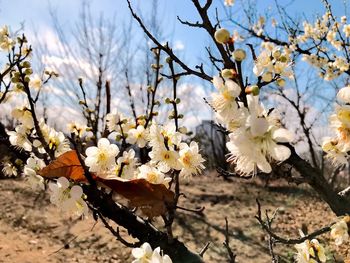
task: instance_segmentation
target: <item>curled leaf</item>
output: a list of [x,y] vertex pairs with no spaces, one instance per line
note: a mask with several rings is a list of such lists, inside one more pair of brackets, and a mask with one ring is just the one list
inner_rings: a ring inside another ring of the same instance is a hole
[[76,150],[71,150],[61,155],[55,160],[50,163],[50,164],[39,171],[38,174],[46,178],[52,178],[65,177],[72,180],[80,182],[86,181],[84,174],[84,170],[80,162]]
[[136,179],[128,181],[123,181],[116,179],[103,179],[99,178],[98,180],[113,190],[118,194],[129,200],[131,207],[139,207],[145,215],[151,218],[157,216],[165,214],[168,206],[172,206],[174,203],[174,193],[168,189],[162,184],[153,184],[144,179]]
[[[124,181],[118,178],[112,179],[105,179],[95,176],[94,177],[95,180],[110,188],[115,192],[128,200],[131,206],[140,208],[145,215],[151,218],[156,216],[163,215],[167,212],[167,208],[174,205],[174,193],[162,184],[153,184],[144,179],[137,179],[126,181]],[[72,150],[61,155],[55,160],[38,172],[42,176],[48,178],[52,178],[65,177],[77,182],[87,182],[87,181],[84,175],[84,170],[80,162],[76,151]]]

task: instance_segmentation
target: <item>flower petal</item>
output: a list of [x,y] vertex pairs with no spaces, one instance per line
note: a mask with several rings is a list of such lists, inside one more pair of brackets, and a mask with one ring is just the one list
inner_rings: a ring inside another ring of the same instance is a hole
[[288,130],[283,128],[279,128],[273,131],[272,132],[272,138],[277,142],[289,142],[293,141],[294,135]]

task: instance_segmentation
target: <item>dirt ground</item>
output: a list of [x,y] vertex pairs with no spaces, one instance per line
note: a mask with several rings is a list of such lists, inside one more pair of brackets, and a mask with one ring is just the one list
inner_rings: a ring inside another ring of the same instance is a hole
[[[271,262],[265,235],[254,218],[257,210],[255,199],[258,197],[264,209],[268,209],[272,212],[279,207],[275,223],[276,231],[287,237],[298,237],[298,229],[307,227],[310,232],[337,219],[325,204],[319,201],[313,192],[305,188],[296,188],[281,182],[272,182],[268,188],[257,179],[248,181],[235,179],[231,182],[226,182],[212,174],[195,178],[185,183],[182,189],[187,198],[181,198],[181,206],[192,208],[202,206],[206,207],[203,216],[185,211],[179,212],[177,219],[176,235],[194,251],[200,251],[207,242],[211,243],[204,257],[205,262],[227,262],[227,254],[223,245],[225,217],[229,219],[230,237],[230,245],[237,255],[237,262],[241,263],[258,262]],[[23,180],[6,179],[0,181],[0,262],[14,263],[79,262],[131,262],[130,249],[115,241],[107,229],[99,222],[95,222],[92,216],[86,219],[71,218],[60,213],[48,200],[48,194],[32,192]],[[350,243],[345,244],[336,251],[334,245],[328,239],[327,233],[320,240],[329,244],[326,248],[330,262],[343,262],[335,259],[341,254],[350,257]],[[293,256],[295,252],[293,246],[277,245],[276,250],[281,259],[280,262],[293,262]]]

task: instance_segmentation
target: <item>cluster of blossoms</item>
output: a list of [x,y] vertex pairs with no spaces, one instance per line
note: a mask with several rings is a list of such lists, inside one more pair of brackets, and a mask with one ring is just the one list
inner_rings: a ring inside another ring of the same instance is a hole
[[[296,259],[298,263],[307,263],[326,262],[327,259],[324,248],[317,239],[305,240],[303,243],[295,245],[296,251],[297,249]],[[336,223],[331,226],[331,232],[330,234],[332,239],[334,239],[336,245],[338,246],[349,240],[349,234],[350,216],[345,216]]]
[[15,176],[15,178],[18,174],[19,173],[17,167],[6,158],[5,159],[2,163],[3,169],[2,168],[2,173],[6,176]]
[[84,196],[82,188],[78,185],[71,185],[67,178],[61,176],[56,183],[49,183],[50,197],[50,201],[62,210],[62,211],[70,213],[74,213],[79,216],[83,215],[87,215],[88,211],[88,206],[84,200]]
[[[90,172],[97,176],[104,178],[122,178],[123,180],[144,179],[153,184],[163,184],[168,188],[174,173],[184,177],[199,174],[204,168],[204,160],[199,152],[198,144],[194,142],[184,142],[186,129],[177,128],[172,124],[160,125],[150,119],[146,121],[146,117],[140,117],[134,125],[134,120],[115,113],[106,115],[106,124],[111,134],[108,135],[123,143],[112,143],[106,138],[100,138],[95,146],[86,147],[83,159]],[[64,133],[57,131],[46,124],[44,119],[38,119],[35,111],[36,95],[40,95],[40,90],[47,81],[34,74],[29,61],[24,60],[9,73],[9,81],[12,89],[6,92],[14,92],[19,96],[26,98],[28,102],[16,107],[11,113],[17,124],[14,130],[6,131],[11,145],[23,150],[30,156],[22,166],[25,179],[32,188],[44,190],[47,182],[50,195],[50,201],[62,211],[79,216],[87,215],[88,207],[82,185],[76,184],[68,179],[71,175],[66,175],[55,180],[55,168],[43,169],[45,165],[71,150],[70,143]],[[132,254],[136,259],[132,262],[168,263],[172,262],[169,256],[163,254],[159,247],[154,250],[146,243],[139,248],[133,249]],[[67,128],[71,135],[71,141],[76,143],[83,148],[95,138],[96,134],[91,135],[92,128],[76,123],[70,123]],[[5,162],[4,167],[5,174],[19,174],[18,168],[10,162]],[[0,38],[1,48],[9,35],[7,31],[2,30]],[[145,159],[139,162],[136,149],[143,151]],[[49,71],[50,78],[57,75]],[[51,179],[44,179],[43,174]],[[53,173],[48,176],[46,172]],[[181,100],[176,99],[176,104]]]
[[[63,212],[74,213],[79,216],[88,213],[87,205],[83,199],[83,192],[81,187],[77,185],[71,186],[69,182],[66,178],[62,177],[55,182],[49,182],[50,196],[51,196],[50,201],[61,209]],[[29,152],[33,151],[40,154],[46,152],[41,142],[35,129],[31,112],[27,106],[15,109],[12,114],[20,123],[15,129],[15,131],[8,131],[10,143]],[[49,126],[42,120],[39,124],[40,131],[50,151],[54,152],[54,156],[57,157],[70,150],[70,147],[68,141],[62,132],[58,132]],[[24,166],[23,171],[25,178],[33,189],[45,189],[44,178],[37,173],[45,166],[43,161],[31,153],[31,155]]]
[[350,216],[346,216],[342,218],[338,221],[338,222],[331,226],[331,238],[334,239],[336,245],[338,246],[345,242],[349,240],[349,230],[350,220]]
[[266,20],[265,17],[261,16],[260,16],[257,21],[252,27],[252,29],[255,33],[256,34],[259,36],[263,34],[265,25],[266,24]]
[[38,171],[42,169],[45,165],[44,161],[34,156],[29,158],[28,157],[26,165],[24,167],[24,176],[25,174],[27,180],[31,186],[33,190],[37,189],[38,188],[43,190],[45,189],[44,180],[42,176],[38,175]]
[[[282,128],[278,115],[274,112],[267,111],[259,101],[259,85],[247,86],[244,91],[238,84],[237,72],[233,69],[225,69],[221,71],[221,76],[215,76],[212,81],[217,91],[211,94],[211,104],[215,111],[218,120],[229,132],[229,141],[226,145],[229,151],[229,156],[228,161],[235,164],[236,171],[243,175],[256,174],[258,170],[269,174],[272,170],[270,162],[273,161],[281,162],[289,158],[291,153],[289,148],[278,143],[287,143],[293,141],[293,135],[287,130]],[[289,68],[291,63],[290,58],[290,52],[287,48],[281,49],[270,42],[262,44],[263,50],[255,62],[254,72],[261,80],[267,84],[276,81],[278,85],[283,86],[285,81],[282,77],[292,78],[292,73]],[[215,38],[218,43],[232,45],[233,42],[229,32],[223,28],[216,31]],[[246,57],[245,51],[241,49],[233,49],[232,57],[238,66]],[[247,100],[246,105],[242,100],[242,96]]]
[[15,43],[15,42],[10,36],[9,30],[7,26],[2,26],[4,27],[0,28],[0,50],[3,50],[7,51],[11,50],[11,49]]
[[122,131],[124,137],[127,133],[126,141],[142,148],[148,146],[152,149],[149,153],[150,161],[144,164],[140,165],[137,160],[134,149],[125,150],[123,153],[119,154],[119,147],[115,144],[111,144],[108,139],[102,138],[98,141],[98,145],[90,147],[86,149],[86,158],[85,162],[91,172],[95,172],[99,176],[105,178],[114,178],[118,177],[126,180],[143,178],[152,183],[157,184],[163,184],[167,186],[171,179],[166,174],[172,170],[179,171],[181,176],[197,175],[204,168],[203,164],[204,160],[199,152],[198,146],[196,142],[191,142],[190,145],[182,141],[182,134],[175,129],[175,125],[169,123],[164,126],[153,123],[149,128],[145,128],[140,123],[136,128],[126,129],[123,122],[117,125],[112,124],[118,118],[109,115],[108,126],[111,131]]
[[134,248],[132,251],[132,256],[136,259],[131,262],[134,263],[172,263],[172,262],[171,258],[167,255],[162,255],[160,247],[155,248],[153,251],[150,245],[151,244],[145,243],[140,247],[138,248]]
[[[347,42],[343,41],[350,36],[350,26],[347,22],[347,18],[345,16],[341,17],[340,21],[335,20],[331,13],[326,12],[323,16],[316,20],[313,24],[306,22],[303,23],[303,33],[297,36],[293,41],[297,45],[307,47],[309,43],[318,43],[314,48],[316,53],[304,54],[303,56],[303,60],[320,69],[320,76],[326,80],[331,80],[337,77],[343,73],[349,70],[349,64],[346,52],[344,54],[344,49],[346,49]],[[330,59],[326,54],[332,52],[333,55]]]
[[256,60],[254,66],[253,71],[256,76],[261,77],[262,81],[269,83],[275,80],[278,86],[284,86],[285,82],[284,78],[293,78],[293,73],[290,68],[291,60],[290,55],[292,51],[287,48],[282,48],[273,44],[269,42],[262,42],[261,46],[262,50]]
[[346,164],[348,157],[348,153],[350,149],[350,95],[350,87],[347,86],[341,89],[340,89],[337,95],[337,98],[340,104],[335,106],[335,114],[330,115],[330,127],[335,131],[336,137],[327,137],[323,139],[322,149],[326,152],[328,157],[336,164]]
[[296,259],[298,263],[309,263],[326,262],[327,259],[325,254],[325,250],[323,246],[321,245],[317,239],[312,239],[311,241],[307,240],[300,244],[295,245],[295,249],[296,248],[298,252],[297,253]]
[[212,94],[212,105],[215,109],[218,121],[224,125],[230,133],[227,147],[230,152],[228,161],[235,163],[237,171],[245,175],[257,172],[257,168],[266,173],[271,172],[270,160],[283,161],[287,159],[290,155],[290,150],[285,146],[277,144],[280,143],[291,142],[293,138],[292,134],[287,130],[282,128],[277,115],[266,111],[260,102],[258,96],[254,96],[253,94],[247,95],[248,107],[244,107],[243,103],[237,100],[241,91],[237,83],[230,79],[223,79],[220,77],[214,77],[213,82],[218,91]]
[[[40,153],[44,153],[45,151],[41,141],[34,127],[34,122],[32,116],[31,111],[28,106],[25,106],[16,108],[12,112],[12,116],[20,123],[15,129],[15,131],[8,131],[9,139],[12,145],[16,146],[30,152],[32,151],[33,147]],[[68,141],[62,132],[57,132],[54,128],[49,127],[42,119],[38,124],[45,142],[48,146],[50,150],[54,152],[55,157],[57,157],[70,149]]]
[[[296,258],[298,263],[307,263],[326,262],[327,259],[325,254],[325,250],[323,246],[319,242],[316,238],[311,240],[307,240],[300,244],[295,245],[297,252]],[[334,239],[336,245],[338,246],[345,242],[349,240],[349,231],[350,217],[346,215],[337,222],[331,226],[331,230],[330,235],[332,239]]]

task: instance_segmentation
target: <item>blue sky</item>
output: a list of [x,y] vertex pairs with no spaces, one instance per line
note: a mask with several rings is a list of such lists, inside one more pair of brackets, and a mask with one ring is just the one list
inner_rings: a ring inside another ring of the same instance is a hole
[[[81,4],[81,0],[53,0],[49,1],[43,0],[0,0],[0,24],[8,24],[14,29],[18,28],[21,22],[24,22],[26,31],[39,30],[46,30],[52,26],[52,20],[48,11],[50,5],[57,11],[58,17],[61,23],[68,28],[72,27],[77,20]],[[178,23],[175,16],[179,15],[182,18],[194,21],[197,19],[197,15],[190,0],[159,0],[160,18],[162,22],[162,26],[165,33],[169,32],[172,36],[174,41],[180,41],[184,44],[183,56],[187,58],[191,63],[195,63],[198,57],[202,55],[207,38],[205,32],[191,29]],[[129,14],[125,0],[89,0],[92,12],[97,18],[102,11],[105,17],[112,17],[116,15],[117,22],[124,21],[128,18]],[[304,14],[308,17],[316,13],[322,14],[324,10],[320,0],[296,0],[291,4],[289,9],[291,16]],[[132,0],[133,4],[145,16],[149,13],[151,6],[151,0]],[[334,10],[337,15],[343,15],[344,11],[343,0],[330,0]],[[274,0],[257,0],[257,5],[259,10],[265,10],[274,5]],[[236,8],[240,5],[233,6],[233,11],[239,19],[242,13]],[[214,6],[218,6],[220,11],[223,0],[214,0]],[[281,4],[288,4],[291,0],[276,0]],[[237,3],[246,0],[236,0]],[[197,48],[202,46],[202,49]]]
[[[55,32],[52,28],[53,23],[49,11],[49,6],[56,10],[58,18],[61,24],[66,30],[70,30],[78,20],[81,6],[81,0],[53,0],[49,1],[45,0],[0,0],[0,25],[7,24],[14,30],[19,28],[23,21],[25,26],[24,32],[29,32],[29,39],[31,39],[30,33],[34,31],[39,31],[39,42],[42,35],[43,39],[50,31]],[[199,59],[206,55],[204,49],[208,42],[208,38],[206,32],[182,25],[177,22],[176,17],[178,14],[183,20],[195,21],[199,19],[191,0],[158,0],[159,6],[159,20],[165,36],[170,37],[170,41],[181,43],[183,49],[179,52],[181,57],[188,63],[192,65],[198,64]],[[111,18],[116,14],[116,22],[119,23],[125,22],[129,17],[129,9],[128,11],[126,0],[87,0],[91,5],[92,15],[98,18],[102,11],[105,18]],[[324,10],[321,0],[294,0],[293,4],[289,6],[289,13],[291,17],[304,15],[310,18],[316,14],[323,14]],[[139,14],[143,14],[143,17],[149,17],[152,0],[132,0],[133,5]],[[350,12],[344,8],[343,0],[330,0],[336,15],[340,16]],[[274,0],[257,0],[257,9],[261,11],[267,10],[274,5]],[[241,5],[237,2],[246,0],[236,0],[237,4],[231,9],[238,20],[242,18],[242,11],[237,8]],[[223,8],[222,4],[224,0],[213,0],[213,7],[219,7],[219,14]],[[209,107],[202,102],[203,106],[206,112],[202,118],[208,118]],[[196,79],[187,79],[188,83],[202,84]],[[292,0],[276,0],[283,5],[288,4]],[[234,30],[233,25],[229,30]],[[134,26],[138,29],[138,24]],[[139,30],[137,34],[142,34]]]

